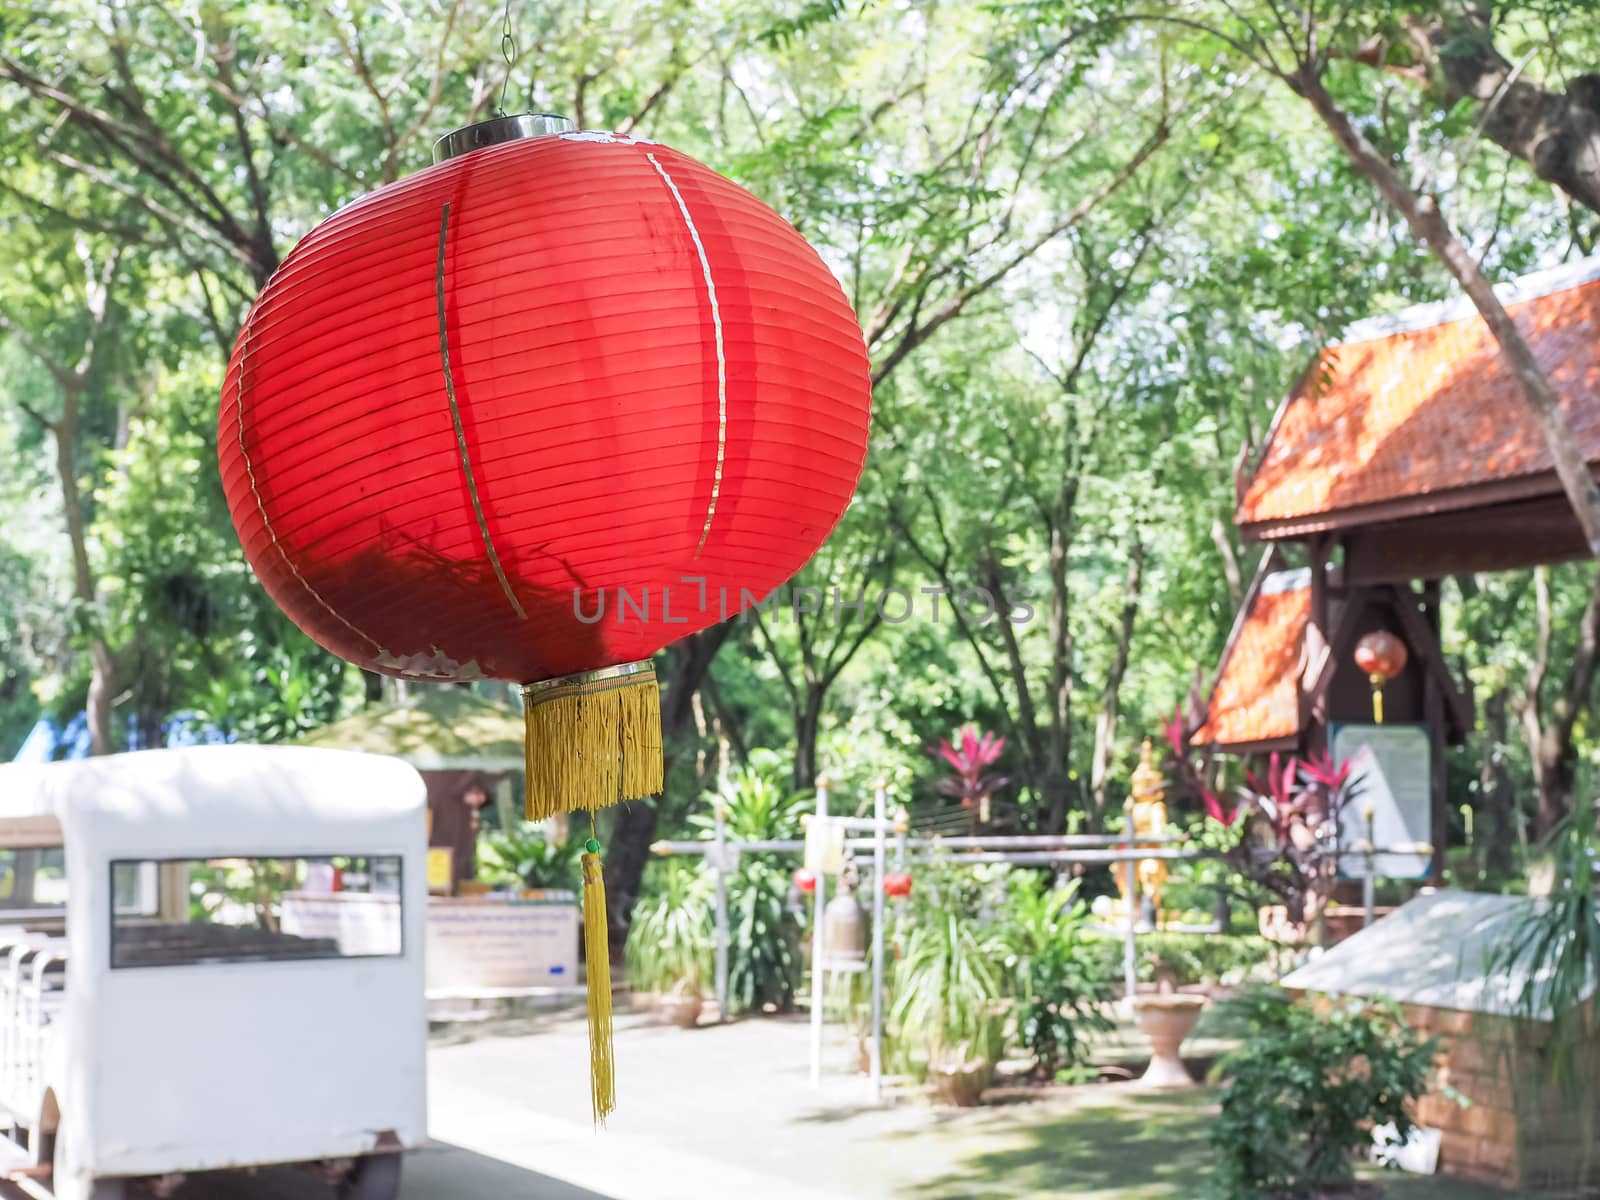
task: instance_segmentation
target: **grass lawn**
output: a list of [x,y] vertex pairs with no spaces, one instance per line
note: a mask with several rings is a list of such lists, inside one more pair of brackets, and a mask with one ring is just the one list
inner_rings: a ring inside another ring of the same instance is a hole
[[[1004,1146],[965,1155],[957,1172],[906,1188],[901,1194],[911,1200],[1011,1200],[1022,1197],[1069,1196],[1089,1200],[1189,1200],[1200,1195],[1213,1158],[1208,1139],[1216,1095],[1212,1088],[1180,1093],[1147,1093],[1120,1088],[1073,1089],[1079,1100],[1066,1110],[1055,1104],[1013,1106],[1004,1110],[1014,1123]],[[1363,1172],[1363,1177],[1384,1182],[1389,1200],[1508,1200],[1508,1193],[1451,1179],[1408,1176],[1375,1168]]]

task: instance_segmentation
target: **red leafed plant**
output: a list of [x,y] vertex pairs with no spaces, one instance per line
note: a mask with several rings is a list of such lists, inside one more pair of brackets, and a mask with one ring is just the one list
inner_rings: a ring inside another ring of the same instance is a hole
[[1340,817],[1357,792],[1351,781],[1355,761],[1337,761],[1326,751],[1304,758],[1271,754],[1262,771],[1248,770],[1231,806],[1223,804],[1207,781],[1213,776],[1209,752],[1196,750],[1189,742],[1191,731],[1181,707],[1166,724],[1166,733],[1180,790],[1199,798],[1210,817],[1229,827],[1248,815],[1237,842],[1225,859],[1240,874],[1279,896],[1295,925],[1311,920],[1326,901],[1336,880]]
[[1004,737],[988,732],[980,732],[974,725],[967,725],[958,731],[955,745],[942,739],[934,753],[949,765],[953,774],[936,785],[941,794],[959,799],[964,808],[979,808],[981,822],[989,821],[989,802],[992,794],[1008,782],[1005,776],[987,773],[1000,757],[1005,745]]
[[1190,731],[1181,704],[1164,724],[1164,733],[1179,779],[1180,789],[1200,799],[1210,819],[1231,827],[1246,810],[1244,804],[1224,805],[1207,783],[1211,765],[1208,753],[1198,765],[1194,760],[1193,753],[1188,741]]

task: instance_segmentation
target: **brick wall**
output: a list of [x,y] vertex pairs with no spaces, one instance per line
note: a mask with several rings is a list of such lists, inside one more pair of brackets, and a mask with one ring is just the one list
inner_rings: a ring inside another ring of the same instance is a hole
[[[1518,1190],[1518,1194],[1576,1189],[1581,1176],[1600,1184],[1600,1149],[1595,1145],[1600,1119],[1593,1106],[1599,1089],[1588,1087],[1589,1108],[1547,1081],[1548,1070],[1540,1053],[1548,1038],[1547,1026],[1462,1011],[1404,1005],[1407,1021],[1422,1034],[1439,1039],[1440,1049],[1435,1088],[1417,1105],[1416,1122],[1442,1131],[1439,1171]],[[1600,1079],[1600,1047],[1595,1047],[1573,1068],[1591,1080]],[[1465,1106],[1450,1097],[1449,1088],[1469,1101]]]

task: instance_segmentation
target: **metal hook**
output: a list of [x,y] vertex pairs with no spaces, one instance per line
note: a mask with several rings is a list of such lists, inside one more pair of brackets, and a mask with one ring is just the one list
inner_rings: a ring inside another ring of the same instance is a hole
[[503,21],[501,44],[501,51],[506,63],[506,72],[502,87],[502,92],[496,114],[502,117],[506,116],[505,103],[511,77],[518,55],[518,49],[512,32],[511,15],[511,0],[506,0]]

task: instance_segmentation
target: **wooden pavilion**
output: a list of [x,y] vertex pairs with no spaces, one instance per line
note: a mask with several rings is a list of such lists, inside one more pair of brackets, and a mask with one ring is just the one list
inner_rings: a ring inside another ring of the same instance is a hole
[[[1240,481],[1236,521],[1245,539],[1271,544],[1231,630],[1193,742],[1229,754],[1321,751],[1334,725],[1371,721],[1370,685],[1351,658],[1355,644],[1366,633],[1382,629],[1403,639],[1411,655],[1405,671],[1384,690],[1388,721],[1425,725],[1431,740],[1433,874],[1438,875],[1447,838],[1444,746],[1460,744],[1475,721],[1470,695],[1449,669],[1440,646],[1439,583],[1444,576],[1521,568],[1586,556],[1586,545],[1553,471],[1545,440],[1484,321],[1463,301],[1422,306],[1355,326],[1347,340],[1327,348],[1279,408],[1252,474]],[[1591,464],[1600,463],[1600,257],[1520,279],[1498,291],[1535,351]]]
[[393,756],[410,764],[421,773],[427,788],[430,846],[451,851],[451,892],[475,875],[476,823],[462,796],[476,785],[496,801],[502,826],[509,827],[522,818],[512,807],[508,776],[524,768],[524,722],[518,711],[460,686],[412,682],[398,703],[371,708],[307,734],[299,744]]

